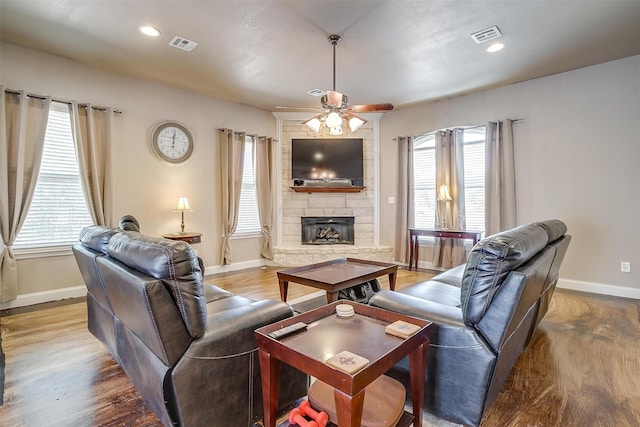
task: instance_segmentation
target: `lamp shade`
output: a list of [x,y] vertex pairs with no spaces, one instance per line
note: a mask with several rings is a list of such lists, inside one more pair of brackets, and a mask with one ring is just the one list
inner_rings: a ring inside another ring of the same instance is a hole
[[321,124],[320,116],[316,116],[304,122],[303,123],[316,132],[319,132]]
[[366,121],[354,115],[350,115],[348,119],[349,129],[350,127],[351,132],[354,132],[362,126]]
[[437,201],[450,201],[453,199],[452,198],[448,190],[448,186],[446,185],[441,185],[440,188],[437,198]]
[[176,208],[175,211],[192,211],[192,209],[189,204],[187,197],[180,197]]
[[327,127],[332,128],[334,128],[341,127],[342,123],[342,118],[337,112],[333,111],[328,114],[328,115],[326,119],[326,123]]

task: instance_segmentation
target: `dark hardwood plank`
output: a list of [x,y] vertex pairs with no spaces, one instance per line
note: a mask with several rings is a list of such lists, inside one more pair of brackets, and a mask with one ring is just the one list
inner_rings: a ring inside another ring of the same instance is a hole
[[[640,426],[640,377],[637,372],[640,365],[640,301],[557,290],[549,311],[533,338],[529,348],[519,358],[496,401],[485,417],[482,426]],[[4,350],[6,355],[6,381],[4,405],[0,407],[0,426],[160,426],[158,419],[144,404],[122,370],[100,343],[86,329],[86,306],[83,302],[0,317]],[[264,268],[207,276],[207,280],[233,292],[253,298],[279,298],[276,268]],[[430,278],[433,272],[398,269],[397,289]],[[291,283],[289,293],[291,300],[318,290]],[[448,426],[452,424],[426,417],[424,426]],[[382,288],[388,288],[387,277],[380,279]]]

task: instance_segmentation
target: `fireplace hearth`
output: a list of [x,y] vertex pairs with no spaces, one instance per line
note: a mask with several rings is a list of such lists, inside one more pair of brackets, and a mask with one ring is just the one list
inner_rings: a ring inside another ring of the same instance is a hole
[[320,245],[343,244],[354,245],[354,217],[301,217],[301,244],[306,245]]

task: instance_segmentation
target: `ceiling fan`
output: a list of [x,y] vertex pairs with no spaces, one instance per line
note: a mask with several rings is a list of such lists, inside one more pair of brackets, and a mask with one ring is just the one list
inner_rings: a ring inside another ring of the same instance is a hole
[[332,135],[340,135],[343,133],[342,126],[343,120],[346,120],[352,132],[354,132],[367,121],[353,113],[384,111],[392,111],[394,107],[391,103],[355,105],[350,105],[347,96],[341,93],[336,91],[335,85],[336,77],[336,46],[341,39],[339,35],[332,34],[328,37],[328,41],[333,47],[333,90],[327,90],[325,95],[321,96],[321,108],[278,107],[277,108],[311,109],[324,111],[321,113],[302,122],[318,133],[323,122],[330,129],[329,133]]

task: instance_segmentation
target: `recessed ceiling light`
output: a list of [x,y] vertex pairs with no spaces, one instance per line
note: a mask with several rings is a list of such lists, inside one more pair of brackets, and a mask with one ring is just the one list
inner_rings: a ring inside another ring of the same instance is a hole
[[139,26],[139,31],[148,36],[152,37],[156,37],[160,35],[161,34],[159,30],[154,27],[150,26],[141,26],[140,28]]
[[500,43],[492,43],[486,50],[486,51],[492,53],[497,52],[503,49],[504,48],[504,44]]

